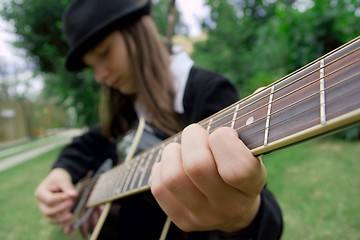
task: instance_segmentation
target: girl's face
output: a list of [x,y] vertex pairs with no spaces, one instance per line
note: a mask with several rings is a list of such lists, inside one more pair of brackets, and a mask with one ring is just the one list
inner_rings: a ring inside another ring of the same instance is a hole
[[119,31],[115,31],[110,34],[101,42],[94,48],[85,54],[83,60],[86,65],[93,69],[96,81],[105,84],[110,87],[114,88],[118,90],[124,94],[132,94],[136,93],[136,86],[134,76],[134,72],[132,64],[130,60],[128,51],[126,47],[125,41],[123,35]]

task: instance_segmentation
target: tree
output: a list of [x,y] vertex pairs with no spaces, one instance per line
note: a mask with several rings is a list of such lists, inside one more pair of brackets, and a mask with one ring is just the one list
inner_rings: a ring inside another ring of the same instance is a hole
[[[90,71],[86,71],[76,74],[67,72],[64,68],[64,63],[68,48],[62,30],[62,24],[61,19],[63,11],[71,0],[47,1],[49,0],[26,0],[20,1],[14,0],[10,0],[4,3],[3,9],[0,9],[0,14],[7,20],[14,25],[18,37],[14,45],[18,48],[24,49],[28,57],[34,62],[35,68],[35,74],[40,75],[44,78],[45,86],[42,97],[46,99],[50,98],[69,109],[75,109],[77,117],[77,123],[80,125],[91,125],[97,122],[97,116],[98,94],[99,86],[95,82]],[[153,12],[154,18],[162,34],[166,33],[166,20],[168,0],[154,0]]]
[[[204,28],[208,35],[208,41],[197,43],[193,57],[199,65],[212,69],[225,75],[236,84],[242,96],[246,96],[259,87],[264,86],[288,74],[336,48],[359,35],[360,31],[360,0],[352,0],[324,1],[320,0],[308,1],[309,5],[305,6],[296,1],[257,1],[235,0],[229,1],[209,0],[208,3],[211,7],[211,18],[204,21]],[[342,133],[349,138],[360,138],[360,127]]]
[[[78,123],[89,125],[96,121],[96,111],[93,107],[97,105],[96,95],[97,87],[93,81],[89,80],[88,76],[83,74],[74,74],[66,72],[64,68],[64,61],[68,48],[62,32],[61,16],[69,0],[54,1],[40,0],[35,0],[29,1],[25,0],[23,1],[10,1],[6,2],[1,12],[2,16],[15,26],[15,32],[18,37],[14,43],[15,47],[25,50],[28,58],[34,63],[36,75],[40,75],[44,78],[45,86],[42,97],[46,99],[50,98],[59,104],[64,105],[67,109],[75,108],[78,116]],[[91,113],[89,109],[84,106],[92,106]]]
[[360,0],[323,1],[319,0],[309,1],[310,5],[306,6],[301,5],[296,1],[266,1],[234,0],[230,1],[208,0],[207,4],[211,5],[211,17],[204,22],[204,29],[208,35],[208,41],[197,43],[193,57],[199,65],[212,69],[225,75],[238,86],[241,95],[247,95],[259,87],[270,83],[301,67],[357,36],[360,31],[360,22],[359,13]]

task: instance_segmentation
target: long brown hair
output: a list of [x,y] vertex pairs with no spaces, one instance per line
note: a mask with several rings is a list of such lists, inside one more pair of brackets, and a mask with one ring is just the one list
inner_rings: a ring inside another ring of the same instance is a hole
[[129,53],[130,60],[133,65],[137,91],[136,96],[126,96],[117,90],[104,86],[102,88],[100,104],[100,123],[105,134],[114,138],[121,137],[125,132],[129,130],[136,120],[136,114],[134,108],[134,103],[135,99],[142,104],[150,118],[151,124],[168,135],[172,135],[181,130],[181,126],[178,114],[174,110],[175,93],[174,89],[173,78],[169,68],[170,60],[170,56],[164,44],[161,39],[154,22],[150,16],[144,16],[135,23],[125,29],[120,30],[124,37]]

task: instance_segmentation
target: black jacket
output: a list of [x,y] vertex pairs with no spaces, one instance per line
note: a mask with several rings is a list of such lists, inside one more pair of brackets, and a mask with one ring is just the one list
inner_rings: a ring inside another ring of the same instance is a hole
[[[193,67],[190,72],[185,91],[183,100],[184,112],[183,114],[184,126],[193,123],[198,122],[230,105],[238,100],[238,95],[236,90],[232,84],[226,79],[219,75],[209,71]],[[74,183],[78,182],[86,173],[90,169],[97,169],[103,161],[109,158],[116,162],[118,157],[116,153],[116,144],[108,139],[101,135],[99,127],[94,127],[87,132],[80,136],[75,138],[72,142],[63,149],[53,167],[54,168],[60,167],[66,169],[72,177]],[[188,234],[190,239],[262,239],[266,240],[279,239],[282,231],[282,218],[280,209],[272,194],[265,188],[261,193],[261,207],[253,223],[246,229],[232,236],[225,236],[220,232],[213,231],[209,232],[197,232]]]

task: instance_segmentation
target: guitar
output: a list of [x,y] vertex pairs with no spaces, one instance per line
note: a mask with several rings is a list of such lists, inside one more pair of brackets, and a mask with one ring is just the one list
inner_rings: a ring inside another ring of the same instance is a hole
[[[281,79],[261,90],[237,102],[198,123],[210,133],[219,127],[226,126],[235,129],[242,140],[256,157],[272,151],[350,126],[360,122],[360,36],[346,44]],[[149,180],[152,166],[159,161],[163,149],[169,142],[181,142],[181,132],[131,157],[131,159],[99,175],[86,203],[87,208],[105,205],[102,215],[91,239],[96,239],[101,228],[112,205],[119,203],[121,208],[125,210],[127,205],[134,202],[139,202],[141,207],[133,214],[135,220],[128,218],[115,226],[118,229],[129,221],[141,226],[142,232],[149,228],[143,228],[142,224],[150,223],[151,233],[155,224],[159,229],[158,235],[146,239],[158,239],[175,238],[167,236],[168,229],[173,227],[171,223],[153,200],[150,191]],[[162,222],[153,223],[151,216],[159,212]],[[154,207],[147,211],[143,209],[142,202],[148,202]],[[127,227],[123,227],[122,231],[128,231]],[[147,214],[151,215],[147,218],[142,216]],[[139,219],[144,220],[141,224]],[[127,239],[126,234],[123,239]]]

